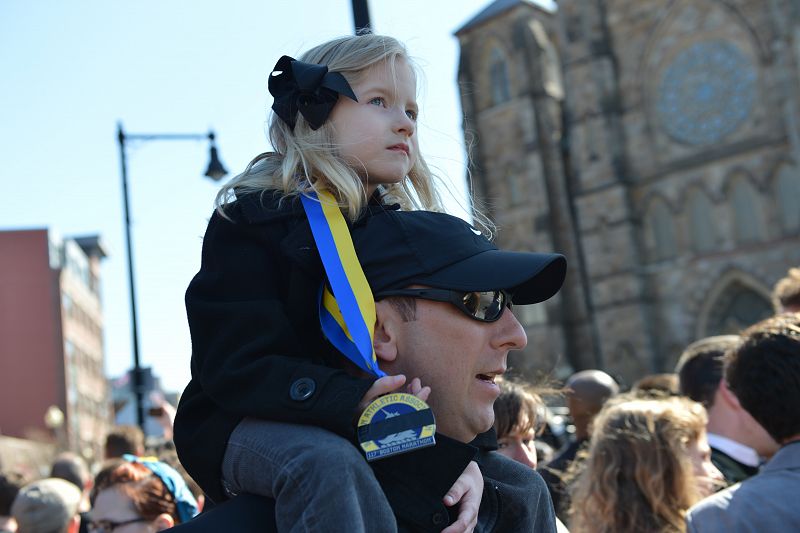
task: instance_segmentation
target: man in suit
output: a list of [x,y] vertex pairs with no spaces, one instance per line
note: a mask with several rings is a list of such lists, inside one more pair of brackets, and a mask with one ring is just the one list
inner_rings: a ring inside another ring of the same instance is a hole
[[768,457],[776,452],[778,445],[741,405],[738,399],[729,389],[723,379],[724,353],[737,345],[740,338],[736,335],[722,335],[702,339],[691,344],[683,352],[676,367],[681,393],[706,407],[708,414],[707,434],[712,453],[711,460],[722,473],[728,485],[742,481],[758,473],[761,457]]
[[780,444],[780,448],[758,475],[713,495],[691,508],[686,517],[688,531],[694,533],[752,531],[800,531],[800,508],[797,504],[797,495],[800,491],[800,367],[800,313],[786,313],[763,321],[744,331],[740,343],[727,354],[725,375],[728,386],[746,411]]

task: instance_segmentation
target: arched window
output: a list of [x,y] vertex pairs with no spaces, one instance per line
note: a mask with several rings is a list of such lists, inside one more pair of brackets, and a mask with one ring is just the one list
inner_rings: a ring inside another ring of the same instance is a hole
[[785,165],[780,171],[778,175],[775,190],[780,211],[782,228],[786,231],[791,231],[800,229],[800,175],[796,166]]
[[711,306],[706,324],[705,336],[728,334],[735,334],[747,327],[773,314],[772,304],[768,299],[740,281],[734,280],[722,291]]
[[708,197],[702,190],[693,189],[688,197],[689,229],[693,249],[697,252],[707,252],[712,250],[716,247],[717,241],[717,236],[712,214],[713,207]]
[[677,253],[677,248],[676,244],[674,222],[672,214],[666,203],[660,199],[655,199],[651,204],[645,216],[645,228],[650,258],[657,261],[668,259],[674,257]]
[[741,177],[735,177],[731,189],[731,201],[734,213],[734,225],[737,242],[744,243],[756,242],[763,239],[765,233],[764,228],[763,216],[761,212],[758,192],[748,179]]
[[496,105],[510,100],[510,92],[508,72],[505,56],[499,48],[496,47],[492,49],[490,60],[490,78],[492,102]]

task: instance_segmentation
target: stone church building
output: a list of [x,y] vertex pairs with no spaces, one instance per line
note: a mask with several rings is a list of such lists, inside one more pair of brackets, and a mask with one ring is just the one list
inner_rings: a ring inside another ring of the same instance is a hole
[[512,357],[511,365],[528,377],[551,372],[560,377],[580,368],[602,368],[628,384],[645,374],[672,370],[683,347],[699,338],[738,330],[772,313],[770,294],[773,284],[800,260],[800,5],[790,0],[558,0],[556,12],[523,0],[496,0],[455,32],[460,44],[459,84],[467,145],[471,146],[470,179],[478,206],[498,225],[497,243],[514,250],[561,251],[569,260],[568,280],[560,295],[544,305],[518,309],[530,339],[525,352]]

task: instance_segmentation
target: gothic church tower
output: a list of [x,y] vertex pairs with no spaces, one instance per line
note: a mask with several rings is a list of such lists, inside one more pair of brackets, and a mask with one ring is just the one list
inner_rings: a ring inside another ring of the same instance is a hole
[[557,250],[566,254],[570,264],[568,282],[560,297],[540,310],[521,314],[530,338],[528,351],[511,362],[524,373],[602,367],[628,383],[646,373],[671,370],[683,346],[703,336],[735,331],[771,313],[768,290],[790,267],[800,264],[800,114],[800,31],[798,7],[787,0],[561,0],[553,13],[525,0],[497,0],[456,32],[462,47],[459,74],[467,139],[474,137],[472,174],[476,193],[500,228],[498,240],[503,247],[531,250]]

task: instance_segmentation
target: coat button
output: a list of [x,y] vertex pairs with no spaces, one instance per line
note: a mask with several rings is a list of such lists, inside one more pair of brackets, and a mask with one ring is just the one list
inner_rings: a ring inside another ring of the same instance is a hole
[[315,381],[310,378],[300,378],[291,385],[289,394],[291,399],[297,401],[303,401],[308,399],[314,394],[316,387]]
[[437,526],[441,526],[446,524],[448,522],[448,518],[445,512],[437,512],[432,515],[432,523]]

